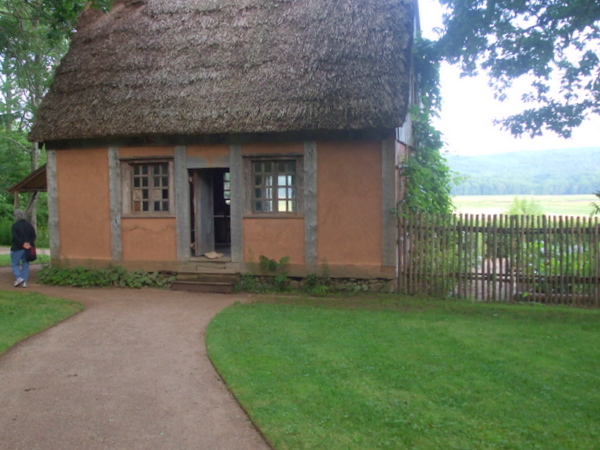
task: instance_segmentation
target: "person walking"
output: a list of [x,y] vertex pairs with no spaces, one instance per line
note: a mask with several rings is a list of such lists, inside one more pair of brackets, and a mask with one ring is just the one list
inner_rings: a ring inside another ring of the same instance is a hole
[[15,222],[11,228],[12,240],[11,253],[11,267],[15,278],[14,287],[18,286],[27,287],[27,283],[29,276],[29,263],[26,258],[26,253],[28,249],[35,244],[36,234],[34,227],[30,223],[25,220],[25,213],[21,210],[15,210],[14,214],[15,218]]

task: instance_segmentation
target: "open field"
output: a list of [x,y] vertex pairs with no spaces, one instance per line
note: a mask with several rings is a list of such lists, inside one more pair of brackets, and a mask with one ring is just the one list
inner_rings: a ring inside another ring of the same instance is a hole
[[[518,198],[532,199],[541,206],[545,215],[570,215],[589,216],[591,209],[590,203],[599,200],[595,195],[562,195],[558,196],[522,195]],[[481,214],[499,214],[506,213],[513,202],[515,195],[497,195],[493,196],[457,196],[453,197],[453,201],[458,213]]]

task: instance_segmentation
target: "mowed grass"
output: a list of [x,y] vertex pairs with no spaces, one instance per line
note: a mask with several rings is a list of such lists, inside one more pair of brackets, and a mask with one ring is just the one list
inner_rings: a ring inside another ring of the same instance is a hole
[[[6,266],[6,267],[10,266],[11,261],[10,260],[10,254],[0,254],[0,266]],[[29,264],[37,264],[48,263],[49,261],[49,256],[38,253],[38,255],[37,260]]]
[[[551,196],[529,195],[518,195],[520,199],[532,199],[541,206],[544,214],[549,215],[570,215],[589,216],[592,209],[590,203],[600,201],[595,195],[567,195]],[[495,195],[491,196],[457,196],[453,197],[453,202],[456,207],[458,213],[479,214],[502,214],[508,211],[516,195]]]
[[23,289],[11,291],[0,291],[0,355],[14,344],[32,335],[44,330],[82,310],[84,306],[79,303],[67,300],[49,297],[40,294],[28,292]]
[[475,304],[465,302],[406,299],[391,296],[379,298],[364,306],[337,299],[334,303],[312,304],[257,303],[233,305],[216,316],[207,329],[207,346],[210,359],[254,422],[276,449],[456,448],[567,449],[596,449],[600,440],[600,320],[600,311],[536,306]]

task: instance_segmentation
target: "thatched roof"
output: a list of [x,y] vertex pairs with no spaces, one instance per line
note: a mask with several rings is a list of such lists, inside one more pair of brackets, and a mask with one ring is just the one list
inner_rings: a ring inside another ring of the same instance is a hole
[[198,135],[316,130],[356,130],[394,128],[401,125],[407,112],[409,67],[414,15],[413,0],[118,0],[109,14],[89,9],[83,13],[69,51],[61,63],[50,91],[42,103],[29,139],[39,141],[156,135]]

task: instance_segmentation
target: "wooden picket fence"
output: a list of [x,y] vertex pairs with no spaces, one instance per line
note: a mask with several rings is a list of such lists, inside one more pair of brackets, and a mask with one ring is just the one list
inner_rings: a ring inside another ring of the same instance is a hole
[[523,301],[591,307],[600,307],[600,228],[597,217],[478,215],[461,214],[453,215],[435,215],[417,214],[399,220],[398,258],[399,262],[398,285],[399,292],[452,296],[479,300],[508,302]]

